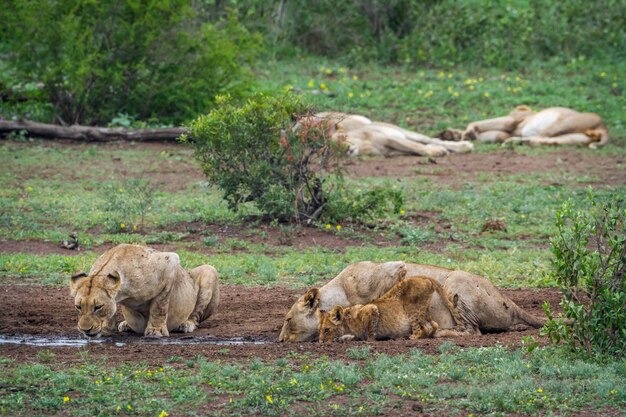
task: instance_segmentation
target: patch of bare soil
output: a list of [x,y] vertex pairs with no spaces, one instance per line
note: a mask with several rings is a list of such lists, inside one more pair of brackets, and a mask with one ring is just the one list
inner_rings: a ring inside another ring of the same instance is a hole
[[526,155],[510,149],[504,149],[495,152],[483,153],[451,154],[445,157],[435,159],[420,157],[403,156],[384,159],[368,159],[349,162],[347,169],[350,176],[354,178],[373,176],[396,178],[403,178],[407,176],[429,178],[434,181],[456,186],[475,179],[480,175],[489,174],[495,181],[504,176],[552,172],[561,173],[570,178],[589,178],[589,183],[605,185],[622,185],[626,183],[626,155],[604,155],[600,157],[588,149],[572,148],[563,148],[541,155]]
[[[244,342],[264,342],[260,344],[245,343],[230,345],[186,343],[190,335],[172,334],[169,339],[175,339],[181,344],[143,343],[141,337],[118,333],[109,343],[90,343],[83,347],[40,347],[0,344],[0,356],[12,358],[19,362],[37,360],[37,353],[44,349],[52,351],[59,363],[77,363],[81,361],[81,352],[87,352],[91,359],[106,359],[112,365],[128,362],[145,362],[149,365],[163,365],[170,357],[177,356],[184,360],[200,355],[210,360],[247,361],[254,357],[269,361],[276,360],[291,352],[316,356],[327,355],[333,358],[349,360],[348,348],[370,346],[372,352],[391,354],[405,353],[414,348],[430,353],[437,353],[442,342],[449,341],[461,347],[473,347],[501,345],[513,348],[521,345],[523,336],[534,336],[543,344],[545,340],[539,337],[538,330],[531,329],[466,337],[437,339],[425,339],[417,341],[400,340],[369,342],[339,343],[321,346],[316,343],[278,343],[277,340],[285,313],[302,292],[282,287],[270,289],[262,287],[227,286],[222,286],[221,307],[217,314],[202,324],[192,335],[219,340],[240,340]],[[81,338],[76,328],[77,314],[68,288],[5,285],[0,287],[0,302],[4,312],[0,317],[0,336],[36,335],[51,338]],[[532,290],[528,289],[502,290],[506,295],[523,308],[536,315],[543,316],[542,303],[547,300],[555,310],[559,311],[560,292],[553,289]]]

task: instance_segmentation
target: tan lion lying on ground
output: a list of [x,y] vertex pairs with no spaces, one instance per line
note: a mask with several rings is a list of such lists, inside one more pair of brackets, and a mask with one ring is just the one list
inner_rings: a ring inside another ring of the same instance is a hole
[[594,113],[582,113],[568,108],[554,107],[535,112],[526,106],[519,106],[506,116],[474,122],[469,124],[464,132],[454,129],[448,129],[439,135],[442,139],[451,140],[476,140],[484,142],[502,142],[506,144],[551,145],[584,145],[594,149],[609,143],[609,136],[608,131],[601,117]]
[[[365,305],[360,304],[348,307],[336,306],[329,312],[317,312],[320,321],[319,328],[319,342],[323,343],[338,340],[342,341],[355,339],[368,341],[409,337],[413,340],[435,336],[438,326],[436,322],[432,320],[430,313],[431,300],[435,291],[441,297],[452,315],[456,314],[456,309],[451,305],[438,281],[427,277],[410,277],[400,281],[381,297]],[[457,317],[454,321],[462,321]]]
[[444,156],[450,152],[470,152],[474,146],[469,142],[460,142],[446,141],[419,134],[389,123],[379,122],[374,122],[364,116],[337,112],[322,112],[302,119],[298,122],[298,126],[323,126],[332,139],[338,143],[346,145],[350,156],[363,155],[391,156],[398,155],[420,155],[434,157]]
[[436,280],[443,286],[444,292],[456,310],[460,323],[457,323],[439,294],[433,294],[430,305],[430,316],[439,326],[436,336],[454,336],[471,333],[478,334],[482,331],[507,331],[519,325],[538,328],[545,324],[546,319],[533,316],[522,309],[504,295],[486,278],[463,271],[455,271],[434,266],[397,262],[390,262],[378,264],[370,262],[360,262],[348,266],[335,278],[323,287],[310,289],[296,301],[286,315],[278,341],[302,342],[315,340],[318,335],[319,321],[318,310],[328,311],[336,305],[346,307],[358,304],[366,304],[379,297],[407,275],[428,277]]
[[160,252],[143,246],[122,244],[108,250],[98,258],[88,274],[82,272],[72,276],[70,282],[71,295],[75,297],[75,305],[79,312],[78,329],[87,336],[94,337],[111,334],[114,329],[117,306],[119,302],[124,319],[118,326],[119,331],[131,331],[151,337],[169,336],[169,331],[191,332],[217,310],[220,297],[217,272],[212,266],[202,265],[188,272],[181,267],[177,253]]

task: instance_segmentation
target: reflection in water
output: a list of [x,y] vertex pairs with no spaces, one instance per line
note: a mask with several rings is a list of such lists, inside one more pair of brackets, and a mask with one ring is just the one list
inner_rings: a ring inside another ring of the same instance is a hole
[[122,339],[107,338],[89,339],[76,337],[76,338],[52,336],[18,335],[0,335],[0,345],[25,345],[39,347],[80,347],[87,346],[91,344],[104,344],[119,347],[125,346],[131,344],[172,345],[195,345],[200,344],[223,345],[236,345],[265,344],[265,341],[258,341],[246,340],[242,338],[220,339],[209,336],[184,336],[178,338],[174,337],[154,339],[138,337],[130,337]]

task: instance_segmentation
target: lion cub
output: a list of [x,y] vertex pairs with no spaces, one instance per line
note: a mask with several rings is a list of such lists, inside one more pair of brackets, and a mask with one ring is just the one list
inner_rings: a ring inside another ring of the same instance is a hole
[[396,284],[384,295],[368,304],[361,304],[348,307],[334,306],[330,312],[318,312],[320,317],[319,334],[319,342],[323,343],[335,340],[377,340],[410,337],[413,341],[425,337],[433,337],[439,326],[436,322],[431,319],[429,309],[434,291],[438,293],[458,323],[456,311],[446,296],[442,287],[436,280],[426,277],[409,277]]

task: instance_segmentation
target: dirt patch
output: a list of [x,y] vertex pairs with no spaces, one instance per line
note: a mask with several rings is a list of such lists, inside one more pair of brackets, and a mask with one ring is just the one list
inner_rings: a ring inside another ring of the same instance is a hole
[[453,186],[459,186],[468,181],[475,181],[477,177],[486,175],[496,181],[505,176],[555,172],[567,179],[576,180],[581,184],[623,185],[626,181],[626,155],[599,155],[588,149],[562,148],[539,155],[527,155],[514,150],[504,149],[498,151],[485,153],[451,154],[445,157],[436,159],[406,156],[382,159],[371,159],[350,161],[347,170],[350,177],[356,178],[370,176],[396,178],[403,178],[409,176],[426,178]]
[[[139,336],[115,335],[112,340],[124,345],[117,346],[113,343],[88,344],[84,347],[62,347],[56,348],[19,345],[0,345],[0,356],[9,357],[19,362],[35,360],[38,352],[47,349],[55,353],[57,362],[74,363],[82,362],[81,353],[87,351],[91,359],[107,359],[112,365],[128,362],[145,362],[150,365],[161,365],[174,356],[184,359],[192,359],[197,355],[213,360],[246,361],[254,357],[270,361],[283,357],[290,352],[307,353],[314,356],[328,355],[334,358],[349,359],[348,348],[370,346],[372,351],[390,354],[406,353],[411,349],[416,348],[428,353],[437,353],[439,346],[447,340],[461,347],[473,347],[501,345],[512,347],[521,346],[523,336],[534,336],[544,345],[545,340],[539,337],[538,330],[524,330],[459,338],[429,339],[416,341],[402,340],[371,342],[361,342],[320,346],[316,343],[283,344],[277,342],[284,315],[302,291],[281,287],[270,289],[262,287],[227,286],[222,287],[221,310],[202,325],[193,335],[224,340],[239,338],[244,342],[265,342],[260,344],[221,345],[211,344],[185,344],[185,334],[173,334],[171,338],[180,339],[181,345],[142,344]],[[75,328],[77,317],[68,288],[55,288],[36,286],[0,286],[0,303],[3,307],[4,314],[0,316],[0,336],[29,335],[76,338],[81,337]],[[509,297],[524,309],[539,316],[544,315],[540,305],[547,300],[555,310],[559,311],[560,292],[553,289],[531,290],[502,290]]]

